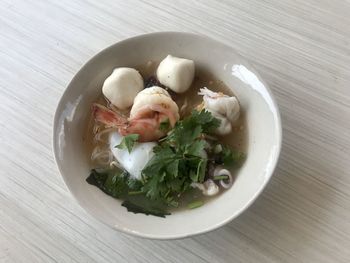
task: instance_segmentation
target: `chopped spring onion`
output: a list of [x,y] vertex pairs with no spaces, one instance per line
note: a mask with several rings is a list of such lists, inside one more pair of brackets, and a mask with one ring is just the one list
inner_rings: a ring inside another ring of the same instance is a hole
[[230,178],[226,175],[221,175],[223,176],[215,176],[214,175],[213,180],[223,180],[228,179]]
[[190,209],[192,209],[197,208],[203,205],[205,203],[202,201],[195,201],[190,203],[186,206]]

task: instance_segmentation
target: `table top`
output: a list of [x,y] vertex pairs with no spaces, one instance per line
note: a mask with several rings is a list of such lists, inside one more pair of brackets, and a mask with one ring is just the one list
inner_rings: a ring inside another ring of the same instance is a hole
[[[0,4],[0,216],[0,262],[9,262],[349,262],[350,258],[350,8],[350,1],[302,0],[291,1],[285,0],[211,1],[126,1],[40,0],[36,1],[14,0],[2,0]],[[184,31],[204,34],[230,45],[251,62],[273,90],[281,112],[284,136],[281,157],[274,176],[263,193],[251,207],[234,221],[211,233],[181,240],[163,241],[141,239],[116,232],[94,219],[80,208],[66,188],[55,165],[51,147],[53,115],[59,99],[70,80],[83,64],[96,53],[115,42],[135,35],[155,31]]]

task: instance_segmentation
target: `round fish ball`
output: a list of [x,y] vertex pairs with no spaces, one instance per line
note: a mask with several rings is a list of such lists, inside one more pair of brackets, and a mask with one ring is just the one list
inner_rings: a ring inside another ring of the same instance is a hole
[[194,61],[187,59],[172,56],[168,55],[165,59],[162,60],[158,67],[157,72],[157,77],[160,83],[166,86],[176,93],[182,93],[188,90],[193,81],[195,72],[195,68]]
[[143,79],[139,72],[133,68],[121,67],[113,70],[112,74],[105,80],[102,89],[103,94],[112,104],[118,108],[123,110],[129,108],[133,103],[133,101],[139,91],[140,92],[144,87]]

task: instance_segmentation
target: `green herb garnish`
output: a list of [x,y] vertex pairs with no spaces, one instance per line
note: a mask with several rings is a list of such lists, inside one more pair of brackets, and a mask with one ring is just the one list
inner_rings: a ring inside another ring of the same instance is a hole
[[143,195],[143,191],[140,190],[142,185],[140,181],[130,178],[129,174],[125,171],[117,169],[93,169],[90,174],[86,181],[90,184],[96,186],[106,194],[118,199],[122,199],[125,201],[121,204],[128,209],[126,210],[136,213],[143,213],[147,215],[152,215],[161,217],[165,217],[165,215],[169,215],[171,213],[166,212],[166,205],[160,202],[155,202],[148,199]]
[[[85,180],[89,183],[98,187],[104,192],[112,197],[124,200],[122,204],[130,212],[163,217],[170,214],[166,211],[171,207],[177,207],[179,204],[179,197],[193,189],[190,184],[195,183],[204,183],[208,162],[215,162],[220,164],[229,165],[241,163],[244,158],[243,154],[228,148],[224,145],[218,144],[212,148],[212,152],[206,150],[209,145],[204,138],[204,135],[211,132],[220,125],[220,121],[212,116],[210,112],[203,110],[201,111],[193,111],[191,115],[176,123],[174,128],[169,132],[167,136],[160,140],[158,145],[154,149],[154,155],[141,172],[142,180],[136,180],[130,177],[128,173],[119,169],[92,169],[90,176]],[[131,134],[124,137],[120,144],[115,147],[121,149],[127,149],[130,154],[139,137],[139,134]],[[160,124],[159,130],[169,131],[170,123],[168,119]],[[203,201],[195,201],[188,204],[188,208],[193,209],[203,205]],[[229,178],[226,175],[214,177],[213,180],[224,180]]]
[[199,207],[203,205],[205,203],[202,201],[194,201],[190,203],[186,206],[190,209],[194,209]]
[[154,148],[155,155],[148,163],[142,172],[144,184],[142,189],[148,198],[152,200],[160,200],[169,206],[177,206],[179,197],[190,188],[191,183],[202,183],[204,180],[207,163],[204,150],[206,143],[201,134],[210,132],[214,129],[219,126],[220,122],[207,111],[200,111],[193,111],[189,117],[177,122],[173,130],[170,131],[169,135],[162,140],[161,144]]
[[224,180],[230,178],[228,176],[224,175],[220,176],[217,176],[213,177],[214,182],[216,180]]
[[146,214],[147,215],[152,215],[165,218],[164,217],[167,215],[170,215],[170,213],[163,211],[165,210],[160,209],[153,205],[149,205],[151,204],[149,202],[147,206],[144,204],[139,204],[136,202],[134,202],[127,200],[122,203],[122,206],[126,207],[129,212]]
[[[228,147],[220,144],[217,144],[214,148],[214,152],[215,162],[219,164],[224,164],[225,166],[229,166],[234,167],[232,166],[238,167],[242,164],[245,159],[245,155],[244,153]],[[217,150],[220,149],[220,151]]]
[[127,149],[129,153],[133,150],[132,149],[139,138],[139,134],[130,134],[125,136],[124,136],[120,144],[114,147],[116,148],[123,149]]

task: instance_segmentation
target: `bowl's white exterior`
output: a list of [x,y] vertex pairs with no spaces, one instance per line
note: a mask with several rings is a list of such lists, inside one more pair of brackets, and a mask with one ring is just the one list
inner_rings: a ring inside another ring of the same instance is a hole
[[[229,222],[245,210],[260,194],[272,175],[279,156],[281,145],[281,124],[278,109],[269,89],[252,67],[230,47],[207,37],[187,33],[171,32],[162,32],[138,36],[120,42],[102,51],[85,64],[69,84],[58,105],[54,121],[53,148],[58,167],[67,186],[82,207],[95,217],[111,227],[129,234],[143,237],[159,239],[170,239],[186,237],[206,232],[217,228]],[[83,137],[86,132],[86,120],[90,112],[91,103],[99,96],[103,82],[115,67],[139,65],[150,60],[160,60],[169,54],[190,59],[195,61],[196,66],[207,69],[233,89],[246,113],[249,137],[247,158],[232,188],[212,200],[200,208],[177,212],[165,218],[130,213],[116,200],[106,195],[97,188],[87,184],[85,180],[89,173],[90,168]]]

